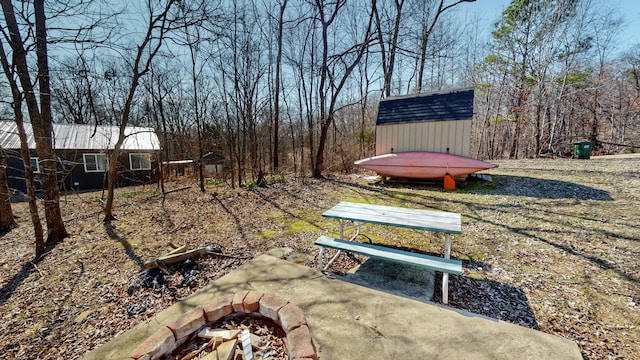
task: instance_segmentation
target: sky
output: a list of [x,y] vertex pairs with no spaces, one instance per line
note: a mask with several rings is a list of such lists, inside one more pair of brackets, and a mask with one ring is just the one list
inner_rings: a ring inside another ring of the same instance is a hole
[[[618,51],[625,52],[635,45],[640,45],[640,0],[602,0],[601,3],[606,6],[616,9],[619,15],[623,16],[624,20],[624,27],[620,36],[620,46]],[[511,0],[476,0],[475,2],[458,5],[467,9],[459,12],[462,16],[478,16],[480,20],[484,22],[485,25],[481,31],[489,36],[493,27],[493,23],[500,18],[502,12],[509,4]],[[593,0],[596,2],[601,2],[598,0]]]

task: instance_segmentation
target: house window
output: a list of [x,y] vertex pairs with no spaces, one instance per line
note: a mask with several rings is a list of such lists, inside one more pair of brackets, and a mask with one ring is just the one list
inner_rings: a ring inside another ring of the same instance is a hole
[[106,154],[83,154],[84,162],[85,172],[103,172],[107,171],[108,162]]
[[129,153],[130,163],[130,170],[150,170],[151,166],[150,153]]
[[35,173],[40,173],[39,162],[39,158],[37,157],[31,157],[30,160],[32,171]]

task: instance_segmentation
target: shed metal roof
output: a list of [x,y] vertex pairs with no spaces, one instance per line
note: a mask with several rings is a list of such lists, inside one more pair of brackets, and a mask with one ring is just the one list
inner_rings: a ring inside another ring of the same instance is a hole
[[[73,149],[92,150],[112,150],[118,138],[119,130],[118,126],[103,126],[72,124],[53,124],[54,140],[53,148],[57,150],[69,150]],[[158,138],[153,128],[147,127],[127,127],[125,130],[126,137],[121,148],[123,150],[159,150],[160,147]],[[20,149],[20,142],[16,124],[12,121],[0,121],[0,146],[5,149]],[[24,123],[28,142],[29,149],[36,149],[35,142],[32,128],[30,123]]]
[[464,120],[472,119],[473,115],[473,110],[474,90],[471,88],[454,90],[442,93],[433,93],[389,98],[381,100],[379,107],[376,125],[437,121]]

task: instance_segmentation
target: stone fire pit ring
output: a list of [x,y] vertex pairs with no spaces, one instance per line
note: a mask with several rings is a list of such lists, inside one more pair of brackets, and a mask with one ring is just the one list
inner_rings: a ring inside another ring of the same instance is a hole
[[285,333],[289,359],[296,360],[317,359],[317,355],[306,320],[300,308],[287,300],[275,294],[256,291],[240,291],[233,294],[216,298],[208,304],[196,307],[192,310],[181,315],[172,322],[159,330],[149,337],[129,356],[128,360],[148,360],[158,359],[176,349],[189,340],[190,336],[208,323],[213,323],[227,316],[234,314],[242,315],[247,314],[266,317],[271,320],[282,328]]

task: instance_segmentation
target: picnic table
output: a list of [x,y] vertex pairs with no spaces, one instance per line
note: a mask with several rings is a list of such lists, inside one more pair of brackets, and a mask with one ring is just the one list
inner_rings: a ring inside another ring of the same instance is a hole
[[[319,264],[321,269],[325,269],[337,258],[342,250],[369,256],[422,267],[443,272],[443,303],[448,304],[448,274],[462,274],[462,261],[450,259],[452,234],[461,234],[461,215],[457,213],[418,209],[348,202],[341,202],[330,209],[324,212],[322,216],[339,220],[339,239],[321,236],[315,243],[321,247]],[[355,242],[355,238],[361,234],[359,226],[364,223],[368,223],[427,231],[445,233],[445,240],[444,253],[442,258],[375,245]],[[322,267],[322,251],[324,247],[337,249],[338,253],[330,260],[326,267]],[[352,221],[356,223],[357,229],[355,235],[348,239],[344,238],[344,221]]]

